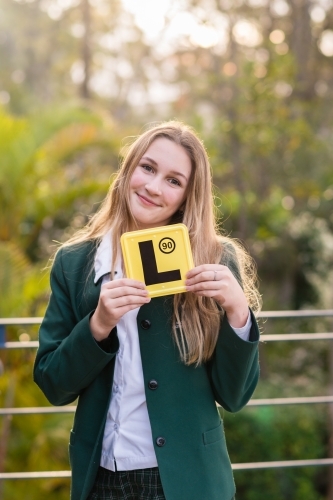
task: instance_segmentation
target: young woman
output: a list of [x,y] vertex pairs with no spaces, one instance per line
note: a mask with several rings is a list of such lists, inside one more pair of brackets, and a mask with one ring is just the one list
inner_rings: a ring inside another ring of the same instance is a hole
[[[240,410],[251,397],[258,380],[258,328],[252,311],[259,308],[259,299],[249,258],[233,240],[219,236],[215,225],[209,161],[202,143],[190,128],[177,122],[167,122],[145,132],[130,146],[102,207],[85,228],[57,252],[51,274],[51,297],[40,331],[40,344],[34,368],[34,379],[52,404],[63,405],[78,401],[69,447],[72,472],[71,500],[123,499],[172,500],[231,500],[236,493],[221,420],[215,403],[232,412]],[[150,299],[143,283],[125,277],[119,241],[123,232],[182,222],[188,227],[195,266],[188,274],[186,281],[187,293]]]

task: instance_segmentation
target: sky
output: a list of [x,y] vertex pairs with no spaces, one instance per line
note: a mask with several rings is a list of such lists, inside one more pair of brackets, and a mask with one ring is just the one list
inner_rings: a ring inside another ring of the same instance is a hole
[[[224,13],[216,11],[213,0],[206,0],[200,3],[206,7],[188,7],[188,0],[121,0],[125,10],[133,15],[136,25],[142,30],[146,43],[154,47],[155,54],[162,58],[172,54],[176,47],[180,45],[191,48],[197,46],[213,50],[217,55],[224,55],[228,46],[230,31],[230,15],[227,9]],[[232,35],[236,42],[244,47],[259,48],[262,41],[262,27],[257,19],[253,18],[239,18],[233,20]],[[41,8],[47,12],[52,19],[59,19],[64,11],[80,0],[41,0]],[[275,17],[283,17],[289,12],[289,6],[286,0],[246,0],[248,4],[255,9],[267,5],[269,1],[269,7]],[[98,93],[102,94],[107,88],[111,93],[110,76],[115,70],[107,67],[107,60],[102,64],[103,70],[96,74],[91,84]],[[327,10],[332,6],[333,0],[314,0],[311,5],[310,13],[314,26],[325,22]],[[119,51],[126,35],[126,27],[122,26],[116,33],[105,34],[100,41],[105,48],[119,46]],[[327,57],[333,57],[333,30],[324,30],[318,42],[319,49]],[[275,44],[277,53],[284,54],[289,50],[288,45],[285,41],[285,33],[280,30],[274,30],[270,35],[271,42]],[[158,101],[161,95],[168,100],[174,100],[176,89],[169,87],[165,89],[161,83],[156,82],[155,88],[151,90],[151,95],[157,95],[154,99]],[[73,81],[79,83],[83,77],[82,61],[76,61],[73,65],[71,73]],[[79,22],[72,26],[72,35],[79,38],[83,35],[84,27]],[[117,71],[127,72],[129,79],[131,69],[124,63],[117,66]],[[103,0],[89,0],[96,7],[102,9],[104,4]],[[223,0],[226,6],[229,1],[232,6],[236,0]],[[140,102],[142,98],[141,94],[133,100]]]
[[[188,0],[121,0],[125,10],[133,15],[137,26],[143,31],[147,44],[154,44],[163,57],[172,52],[175,44],[185,40],[196,46],[207,48],[213,48],[218,53],[223,54],[227,48],[229,33],[229,18],[227,14],[216,12],[213,0],[206,0],[205,9],[199,7],[188,9]],[[251,47],[259,46],[262,40],[261,27],[257,21],[253,19],[238,19],[233,28],[233,36],[240,45]],[[64,11],[79,2],[79,0],[41,0],[40,5],[54,20],[59,19]],[[275,17],[282,17],[288,14],[289,6],[286,0],[246,0],[251,7],[262,7],[269,3],[269,7]],[[326,17],[326,13],[332,6],[333,0],[315,0],[311,3],[310,14],[314,25],[323,23]],[[333,57],[333,30],[325,30],[318,44],[320,50],[327,57]],[[104,3],[96,0],[90,1],[101,9]],[[225,5],[230,1],[231,6],[235,0],[224,0]],[[15,0],[19,2],[31,0]],[[81,28],[77,24],[76,29]]]
[[[199,8],[188,10],[186,0],[122,0],[123,5],[126,10],[134,15],[135,21],[144,33],[148,43],[159,42],[161,52],[167,52],[168,46],[171,50],[173,43],[177,43],[181,37],[187,36],[193,45],[209,48],[213,47],[222,54],[225,50],[228,42],[229,19],[226,15],[215,13],[209,16],[209,7],[205,11]],[[233,35],[239,44],[251,47],[256,47],[261,43],[262,39],[260,28],[254,20],[239,19],[233,29]],[[326,12],[332,5],[332,0],[318,0],[312,4],[310,15],[314,23],[321,23],[325,20]],[[327,57],[333,57],[333,30],[325,30],[318,44],[321,51]],[[272,0],[270,7],[276,17],[285,16],[289,10],[289,6],[286,0]],[[268,0],[247,0],[252,7],[261,7],[267,4]],[[210,0],[206,0],[209,6]]]

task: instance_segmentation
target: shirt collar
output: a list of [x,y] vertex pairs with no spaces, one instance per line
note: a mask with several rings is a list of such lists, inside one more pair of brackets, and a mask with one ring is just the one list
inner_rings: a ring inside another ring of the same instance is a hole
[[[95,273],[94,283],[96,284],[104,275],[110,274],[113,254],[112,249],[112,244],[111,240],[112,236],[111,228],[103,237],[99,246],[98,247],[96,252],[94,265]],[[119,256],[116,263],[117,277],[119,276],[121,268],[121,257]]]

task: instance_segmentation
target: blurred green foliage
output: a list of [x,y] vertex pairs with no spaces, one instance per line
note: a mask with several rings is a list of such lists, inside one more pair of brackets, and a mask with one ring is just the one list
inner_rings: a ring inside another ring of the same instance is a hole
[[[323,408],[318,412],[318,408],[305,407],[297,408],[284,406],[275,408],[248,409],[237,417],[224,413],[225,426],[230,456],[233,463],[240,463],[270,461],[285,460],[310,459],[322,457],[326,452],[324,444],[325,413]],[[243,500],[255,500],[258,496],[258,492],[262,492],[262,498],[268,497],[274,500],[286,499],[295,500],[315,500],[319,498],[318,486],[321,471],[313,467],[309,468],[277,469],[254,471],[234,471],[238,497]]]

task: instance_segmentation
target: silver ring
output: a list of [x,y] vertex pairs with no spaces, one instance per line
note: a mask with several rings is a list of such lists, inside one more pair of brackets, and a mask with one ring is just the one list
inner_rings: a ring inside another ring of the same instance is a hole
[[212,280],[216,281],[216,278],[217,272],[215,269],[214,274],[214,279]]

